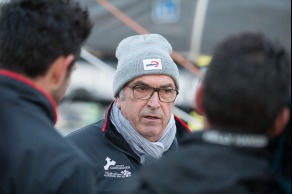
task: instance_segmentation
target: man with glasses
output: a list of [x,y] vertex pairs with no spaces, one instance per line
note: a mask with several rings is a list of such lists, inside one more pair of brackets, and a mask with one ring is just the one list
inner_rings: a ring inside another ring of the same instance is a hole
[[154,34],[142,35],[132,36],[125,39],[119,44],[116,51],[116,55],[118,59],[118,64],[115,76],[113,89],[116,99],[110,106],[105,119],[74,132],[66,137],[73,142],[88,155],[97,168],[97,193],[107,193],[113,190],[114,186],[120,181],[131,177],[138,172],[140,168],[144,165],[150,164],[159,159],[169,151],[178,149],[182,137],[190,132],[186,125],[178,118],[172,114],[174,102],[179,92],[179,73],[176,65],[170,56],[172,48],[168,41],[160,35]]

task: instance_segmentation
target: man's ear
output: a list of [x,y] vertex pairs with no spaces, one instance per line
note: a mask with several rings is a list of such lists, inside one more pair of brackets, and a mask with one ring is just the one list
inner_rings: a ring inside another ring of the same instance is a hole
[[50,70],[51,74],[51,86],[54,88],[58,88],[60,84],[62,84],[63,81],[66,77],[68,72],[68,68],[71,63],[73,62],[74,58],[74,56],[73,55],[69,55],[65,57],[63,56],[58,57],[53,63]]
[[199,86],[197,88],[194,101],[194,108],[198,114],[203,115],[204,115],[205,110],[204,112],[204,110],[202,100],[203,102],[203,88],[202,84],[199,84]]
[[118,94],[116,98],[116,103],[118,108],[121,109],[121,101],[120,94]]
[[289,108],[285,107],[287,108],[283,108],[278,114],[275,120],[273,129],[271,129],[271,131],[269,133],[270,136],[275,137],[279,136],[283,131],[287,125],[289,121],[290,117],[290,112]]

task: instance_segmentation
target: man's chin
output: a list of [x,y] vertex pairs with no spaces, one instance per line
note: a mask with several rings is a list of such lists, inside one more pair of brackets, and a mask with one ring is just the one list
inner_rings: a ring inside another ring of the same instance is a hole
[[158,141],[161,137],[161,130],[156,127],[150,126],[151,127],[146,127],[146,129],[141,133],[140,134],[149,141],[154,142]]

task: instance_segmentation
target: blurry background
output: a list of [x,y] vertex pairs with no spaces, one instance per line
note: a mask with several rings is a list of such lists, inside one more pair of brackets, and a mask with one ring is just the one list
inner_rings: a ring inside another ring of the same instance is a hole
[[[179,56],[183,56],[188,62],[175,60],[179,67],[180,73],[180,94],[176,102],[175,114],[183,119],[194,130],[199,130],[202,126],[202,118],[196,114],[193,104],[196,87],[199,81],[198,75],[206,69],[212,57],[212,52],[216,44],[224,38],[232,34],[246,31],[263,32],[269,37],[282,43],[291,54],[291,0],[285,0],[77,0],[84,6],[88,8],[94,27],[91,35],[83,48],[80,60],[77,62],[78,68],[73,74],[72,83],[63,102],[59,107],[59,117],[57,127],[61,134],[65,135],[88,124],[95,122],[103,118],[108,106],[113,99],[112,89],[113,77],[117,63],[115,56],[115,49],[121,40],[129,36],[148,32],[161,34],[170,42]],[[0,5],[6,1],[0,0]]]
[[115,56],[116,47],[122,39],[132,35],[147,33],[157,33],[163,35],[173,45],[173,50],[186,59],[189,63],[184,65],[182,61],[175,60],[179,67],[180,73],[180,94],[177,99],[174,112],[188,124],[192,130],[199,130],[202,126],[202,118],[196,113],[193,105],[195,90],[199,81],[199,74],[205,70],[212,57],[212,53],[216,44],[224,38],[233,34],[246,31],[263,32],[269,37],[282,43],[291,54],[291,0],[285,0],[79,0],[80,4],[88,8],[94,27],[91,35],[84,46],[81,57],[78,63],[78,70],[73,74],[72,83],[63,102],[59,108],[59,118],[57,127],[63,135],[103,118],[108,106],[114,98],[112,92],[113,77],[117,63]]

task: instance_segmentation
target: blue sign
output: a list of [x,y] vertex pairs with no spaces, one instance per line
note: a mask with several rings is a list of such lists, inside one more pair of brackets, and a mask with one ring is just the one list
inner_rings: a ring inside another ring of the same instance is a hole
[[177,23],[180,18],[181,0],[154,0],[152,12],[152,18],[154,22],[159,23]]

